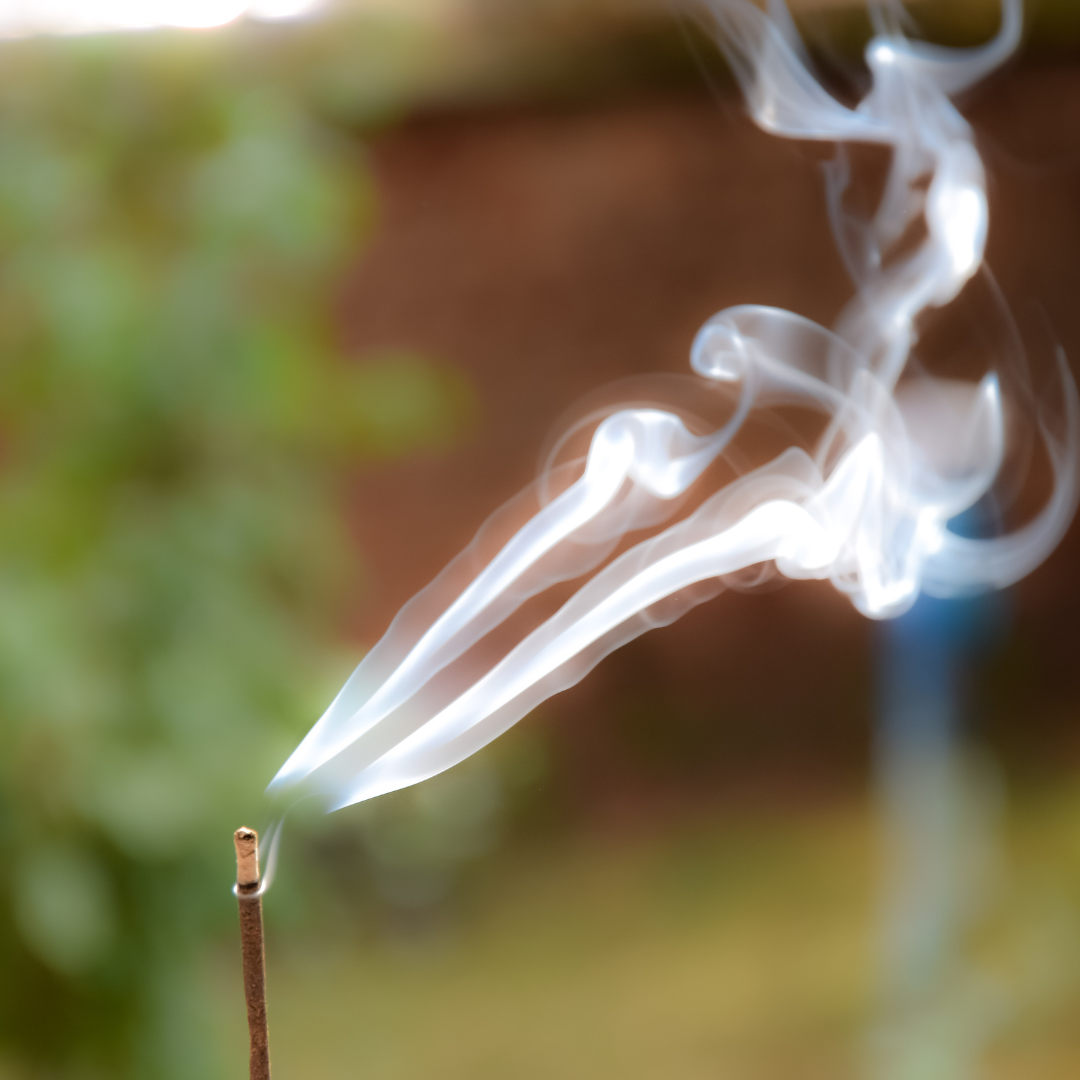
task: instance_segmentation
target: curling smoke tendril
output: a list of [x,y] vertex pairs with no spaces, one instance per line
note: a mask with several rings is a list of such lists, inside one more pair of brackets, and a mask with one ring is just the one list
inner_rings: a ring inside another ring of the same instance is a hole
[[[732,307],[709,320],[696,337],[690,361],[703,387],[726,387],[734,404],[726,423],[709,433],[694,432],[681,415],[659,408],[632,407],[608,415],[596,427],[585,459],[551,467],[535,487],[493,517],[475,543],[405,607],[271,783],[273,795],[316,793],[334,809],[417,783],[447,769],[483,747],[550,695],[576,682],[613,649],[721,591],[726,575],[765,565],[792,579],[827,579],[869,617],[884,618],[906,611],[921,591],[941,597],[1008,585],[1033,570],[1057,544],[1076,508],[1079,410],[1074,382],[1061,362],[1054,416],[1041,415],[1037,427],[1054,475],[1053,492],[1036,518],[1014,532],[978,541],[956,535],[947,523],[988,494],[1009,448],[1002,385],[992,369],[978,382],[938,379],[910,370],[918,316],[955,299],[982,264],[989,222],[984,169],[969,126],[949,99],[1001,64],[1018,44],[1021,18],[1018,0],[1004,0],[1000,33],[984,47],[957,51],[908,40],[879,9],[878,33],[865,52],[873,86],[855,109],[843,105],[814,78],[786,11],[775,4],[768,15],[744,0],[717,0],[710,7],[755,122],[766,131],[786,138],[878,144],[892,152],[887,181],[873,217],[860,221],[843,210],[844,169],[834,169],[831,206],[838,243],[858,290],[833,331],[786,311],[756,306]],[[812,410],[823,417],[823,432],[811,451],[795,446],[704,499],[686,518],[608,561],[627,532],[662,524],[732,442],[752,411],[788,406]],[[561,608],[490,659],[508,617],[552,585],[597,571]],[[532,499],[540,506],[489,558],[480,552]]]

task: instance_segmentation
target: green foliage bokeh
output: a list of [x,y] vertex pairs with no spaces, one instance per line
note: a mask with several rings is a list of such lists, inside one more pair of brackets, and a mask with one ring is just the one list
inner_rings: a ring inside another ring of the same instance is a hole
[[354,560],[342,530],[335,480],[352,455],[397,453],[444,425],[444,382],[423,360],[390,356],[373,365],[350,365],[335,355],[328,300],[334,272],[367,231],[374,199],[354,141],[315,118],[287,77],[228,40],[166,35],[7,44],[0,63],[0,1073],[16,1076],[203,1077],[214,1075],[214,1056],[200,1036],[196,964],[205,936],[236,913],[220,900],[229,880],[228,834],[259,806],[263,786],[323,705],[332,662],[341,655],[333,633]]

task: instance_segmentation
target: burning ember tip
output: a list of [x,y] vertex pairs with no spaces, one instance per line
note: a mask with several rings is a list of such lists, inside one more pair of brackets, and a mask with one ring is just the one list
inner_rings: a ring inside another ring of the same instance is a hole
[[234,842],[237,860],[237,886],[240,891],[256,888],[260,882],[260,877],[258,857],[258,835],[256,831],[242,826],[234,832]]

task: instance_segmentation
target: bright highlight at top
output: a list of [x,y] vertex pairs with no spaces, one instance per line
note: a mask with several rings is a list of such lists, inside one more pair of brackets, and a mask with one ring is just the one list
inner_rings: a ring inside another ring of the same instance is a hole
[[0,0],[0,37],[14,38],[45,34],[73,34],[167,28],[205,29],[222,26],[247,16],[259,19],[287,19],[309,14],[321,5],[321,0]]

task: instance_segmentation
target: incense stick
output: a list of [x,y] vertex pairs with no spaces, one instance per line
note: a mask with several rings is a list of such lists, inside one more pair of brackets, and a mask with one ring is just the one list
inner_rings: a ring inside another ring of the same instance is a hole
[[264,941],[258,858],[258,834],[249,828],[239,828],[234,834],[237,862],[237,883],[235,892],[238,898],[241,932],[244,983],[250,1042],[250,1080],[270,1080],[270,1069],[266,1004]]

